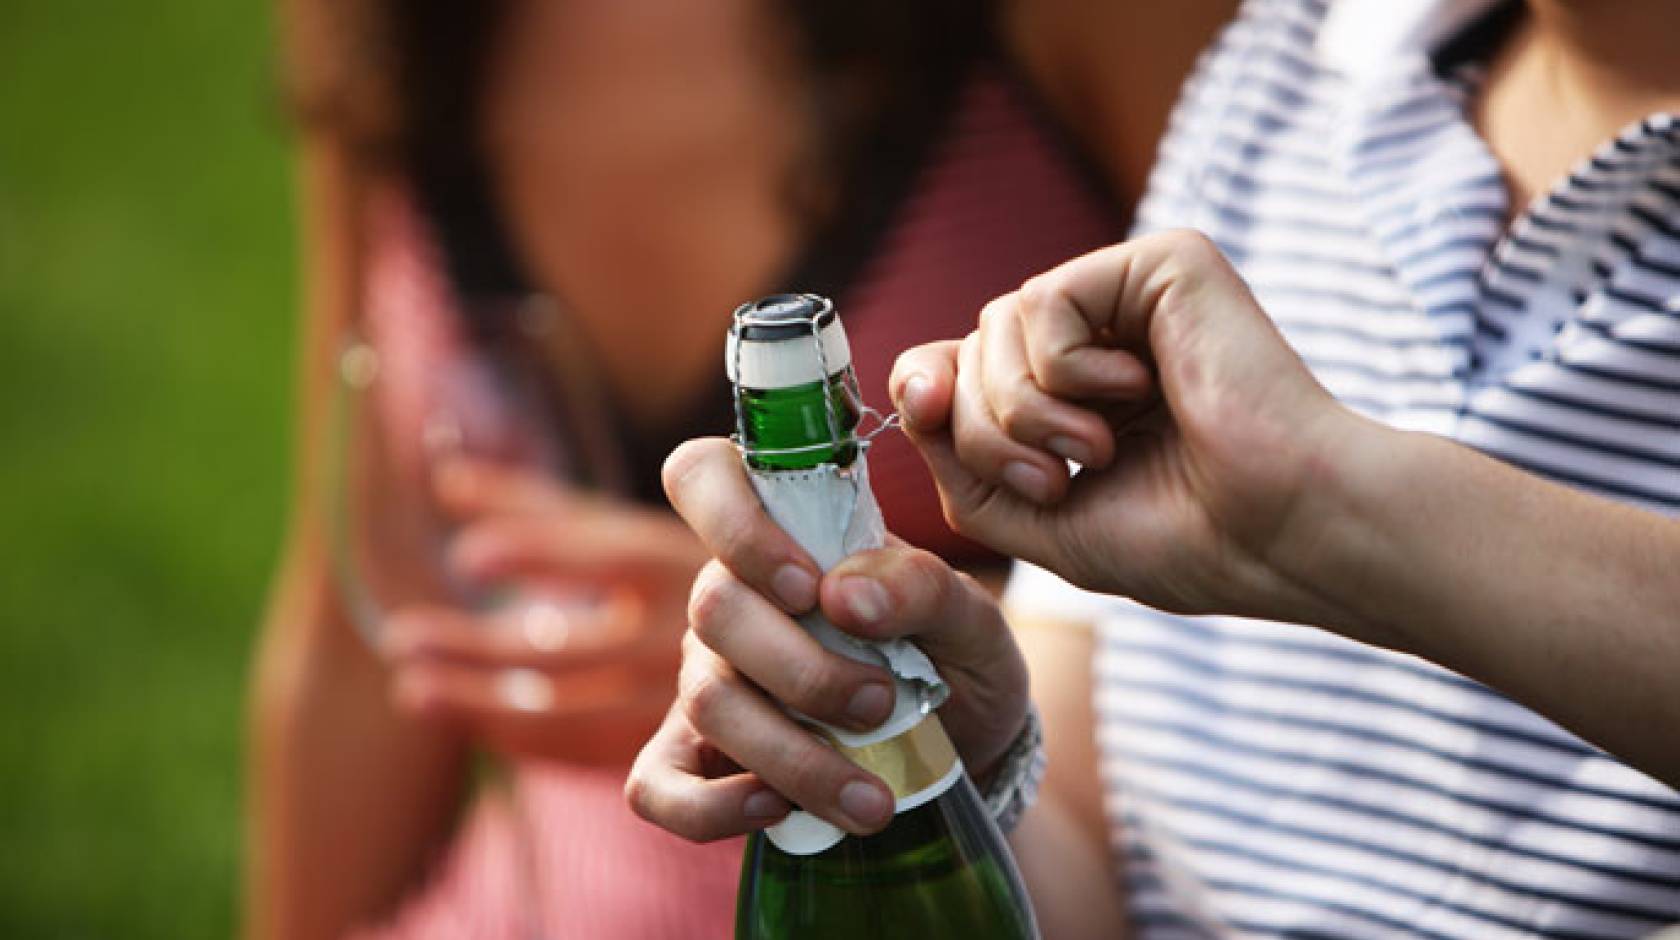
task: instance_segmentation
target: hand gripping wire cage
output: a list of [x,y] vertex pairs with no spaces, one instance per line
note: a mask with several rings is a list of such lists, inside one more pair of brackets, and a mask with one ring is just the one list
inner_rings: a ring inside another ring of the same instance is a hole
[[[818,295],[803,293],[791,295],[781,295],[743,304],[734,311],[731,332],[736,339],[732,346],[731,381],[736,430],[731,438],[745,458],[794,456],[831,450],[851,445],[865,453],[876,437],[901,425],[897,413],[884,414],[863,401],[854,369],[847,368],[841,385],[847,401],[858,416],[858,421],[849,432],[843,431],[843,423],[835,408],[834,397],[825,390],[822,398],[829,441],[786,448],[765,448],[751,442],[742,405],[743,396],[741,351],[746,342],[747,331],[754,327],[784,331],[800,325],[808,326],[811,341],[808,346],[815,361],[815,373],[825,385],[832,379],[828,369],[829,360],[822,336],[824,321],[835,317],[832,300]],[[784,316],[767,317],[760,314],[768,302],[781,299],[807,302],[811,313],[799,320]]]

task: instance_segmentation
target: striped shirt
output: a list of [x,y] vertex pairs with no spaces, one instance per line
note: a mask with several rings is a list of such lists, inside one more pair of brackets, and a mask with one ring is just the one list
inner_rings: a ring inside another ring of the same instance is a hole
[[[1361,16],[1380,20],[1392,47],[1376,52],[1343,11],[1320,0],[1251,0],[1199,65],[1176,112],[1138,222],[1141,230],[1194,226],[1218,242],[1320,380],[1347,405],[1391,425],[1443,434],[1526,470],[1662,514],[1680,514],[1680,118],[1662,113],[1627,127],[1509,225],[1500,167],[1465,115],[1479,76],[1475,63],[1450,67],[1437,55],[1487,3],[1356,4]],[[1094,676],[1099,744],[1113,840],[1139,936],[1506,937],[1632,938],[1680,920],[1680,795],[1486,687],[1425,662],[1299,627],[1222,618],[1182,618],[1079,592],[1037,569],[1021,566],[1010,589],[1014,607],[1094,619],[1100,638]]]

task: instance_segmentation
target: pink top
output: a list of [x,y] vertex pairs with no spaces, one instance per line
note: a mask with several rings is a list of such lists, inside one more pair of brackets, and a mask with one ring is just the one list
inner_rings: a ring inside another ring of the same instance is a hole
[[[697,846],[640,821],[624,806],[621,772],[530,763],[518,769],[519,820],[534,837],[522,843],[515,834],[516,819],[505,797],[480,799],[429,882],[404,905],[392,922],[359,933],[357,937],[414,940],[536,940],[725,938],[731,935],[742,839]],[[521,864],[521,853],[529,848],[532,864]]]
[[[894,357],[909,345],[966,334],[984,302],[1055,264],[1117,239],[1123,221],[1103,193],[1043,122],[1017,81],[994,68],[979,68],[961,93],[955,118],[933,149],[858,278],[834,299],[845,317],[865,399],[886,406],[885,384]],[[362,937],[641,940],[690,940],[730,935],[741,841],[694,846],[638,820],[622,802],[622,772],[529,763],[517,768],[517,786],[534,865],[521,865],[506,801],[481,798],[429,878],[390,922],[360,933]],[[425,414],[434,403],[422,400],[440,362],[463,340],[436,239],[409,196],[392,190],[375,200],[367,285],[367,331],[380,352],[382,384],[409,388],[409,401],[385,403],[389,417]],[[900,434],[881,437],[871,452],[872,477],[890,527],[908,540],[953,558],[975,557],[977,549],[945,528],[932,485],[917,455]],[[693,433],[728,433],[728,427],[699,427]],[[523,885],[521,871],[531,871],[533,884]],[[449,393],[471,399],[471,387]]]

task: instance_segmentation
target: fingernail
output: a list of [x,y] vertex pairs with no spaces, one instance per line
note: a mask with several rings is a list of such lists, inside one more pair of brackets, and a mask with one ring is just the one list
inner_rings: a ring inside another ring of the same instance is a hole
[[1050,480],[1043,470],[1023,461],[1015,461],[1007,464],[1003,470],[1004,481],[1013,489],[1034,502],[1043,503],[1049,499]]
[[787,609],[797,612],[802,612],[811,608],[816,602],[816,579],[809,573],[797,565],[787,564],[778,569],[772,577],[771,586],[774,593]]
[[892,692],[886,685],[872,682],[860,687],[852,696],[847,706],[847,715],[857,725],[864,729],[875,728],[886,719],[892,707]]
[[874,784],[860,780],[854,780],[845,784],[839,793],[839,802],[842,812],[861,828],[873,830],[886,821],[891,812],[891,802],[887,795]]
[[1083,465],[1091,464],[1093,458],[1091,452],[1084,443],[1073,437],[1058,435],[1050,438],[1047,442],[1049,449],[1064,459]]
[[926,404],[926,399],[931,390],[931,383],[923,374],[917,373],[910,376],[902,386],[899,405],[903,418],[912,422],[918,419]]
[[748,796],[743,802],[742,808],[744,816],[749,819],[763,820],[780,818],[788,813],[791,807],[782,797],[770,790],[759,790]]
[[890,611],[890,601],[884,589],[873,579],[862,577],[847,577],[842,579],[840,587],[848,610],[862,625],[873,625],[883,620]]

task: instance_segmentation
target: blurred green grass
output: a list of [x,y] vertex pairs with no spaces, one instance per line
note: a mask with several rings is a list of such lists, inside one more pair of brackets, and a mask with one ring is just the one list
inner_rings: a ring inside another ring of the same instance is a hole
[[275,92],[269,5],[258,1],[166,0],[156,5],[10,0],[0,4],[0,937],[227,937],[237,919],[243,685],[249,648],[283,514],[294,284],[286,132]]

